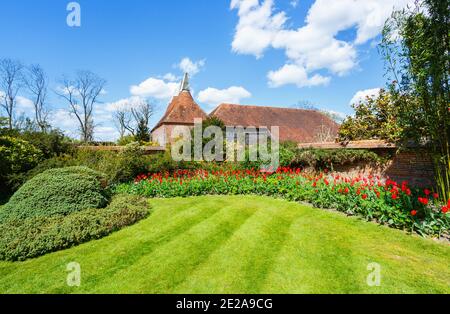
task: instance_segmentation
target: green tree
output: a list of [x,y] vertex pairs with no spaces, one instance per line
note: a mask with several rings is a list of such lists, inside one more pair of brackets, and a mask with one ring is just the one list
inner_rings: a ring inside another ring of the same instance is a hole
[[390,93],[382,89],[377,97],[367,97],[365,101],[352,105],[355,111],[355,115],[352,117],[347,117],[342,124],[339,133],[339,137],[341,141],[350,140],[381,139],[393,142],[400,141],[403,130],[398,121],[399,108]]
[[391,93],[399,109],[399,124],[403,127],[402,138],[407,139],[414,139],[419,142],[426,142],[430,147],[435,166],[436,179],[441,196],[446,199],[450,199],[450,97],[449,82],[450,60],[450,0],[418,0],[414,9],[394,12],[392,16],[387,22],[383,31],[383,40],[380,48],[386,62],[387,72],[389,76]]
[[136,136],[135,136],[137,141],[142,142],[149,142],[150,140],[150,130],[149,130],[147,122],[146,123],[145,119],[140,119],[137,127]]

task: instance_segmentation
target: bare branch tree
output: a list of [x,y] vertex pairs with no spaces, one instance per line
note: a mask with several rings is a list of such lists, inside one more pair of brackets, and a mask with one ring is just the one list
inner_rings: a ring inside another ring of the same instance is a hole
[[13,122],[16,104],[16,98],[19,91],[23,85],[23,65],[18,61],[10,59],[2,59],[0,62],[0,91],[3,93],[0,96],[0,105],[6,112],[8,120],[8,126],[11,131],[13,129],[14,121]]
[[120,135],[120,138],[124,137],[127,131],[129,131],[133,136],[135,135],[135,131],[131,126],[131,118],[129,113],[130,112],[123,108],[118,108],[113,114],[114,123]]
[[318,128],[314,139],[315,141],[320,143],[331,142],[335,140],[335,134],[333,134],[332,129],[324,124],[322,120],[322,123]]
[[98,98],[101,94],[106,84],[106,81],[90,71],[79,71],[76,75],[75,79],[71,80],[67,78],[62,78],[62,90],[56,93],[68,102],[70,112],[75,115],[79,123],[79,127],[81,135],[81,140],[85,142],[89,142],[93,140],[94,130],[95,127],[93,117],[93,112],[95,104],[99,102]]
[[44,132],[49,128],[48,118],[49,112],[46,106],[46,100],[48,88],[48,80],[46,75],[44,71],[40,65],[31,65],[28,69],[28,74],[25,80],[26,85],[30,93],[31,93],[35,112],[35,121],[38,127]]
[[137,132],[138,126],[140,123],[144,125],[148,128],[149,123],[154,111],[152,106],[147,100],[140,99],[129,99],[119,105],[115,111],[113,115],[114,123],[119,132],[122,138],[128,131],[131,135],[135,136]]
[[136,124],[142,123],[146,126],[148,127],[149,123],[154,111],[153,105],[148,102],[150,101],[146,100],[142,100],[138,107],[132,107],[131,110],[133,116]]
[[312,102],[308,100],[299,100],[297,103],[292,106],[291,107],[295,109],[310,110],[315,111],[319,111],[319,110],[316,105]]

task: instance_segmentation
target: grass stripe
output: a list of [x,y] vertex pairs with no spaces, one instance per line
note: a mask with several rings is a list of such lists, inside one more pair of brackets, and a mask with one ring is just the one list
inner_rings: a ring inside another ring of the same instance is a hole
[[[0,293],[106,293],[110,292],[131,293],[171,293],[175,292],[202,293],[377,293],[450,293],[450,246],[405,234],[400,231],[302,205],[264,197],[250,196],[206,196],[186,199],[153,199],[154,209],[152,215],[146,220],[103,239],[21,263],[0,262]],[[82,283],[80,289],[66,286],[66,264],[73,261],[80,262],[82,269]],[[382,268],[382,286],[369,288],[366,283],[368,272],[366,268],[369,262],[378,262]]]
[[140,272],[142,276],[138,278],[129,286],[125,286],[125,290],[130,293],[170,293],[174,287],[185,280],[185,278],[215,250],[220,247],[222,243],[252,215],[256,212],[251,209],[236,209],[231,206],[229,207],[222,207],[220,211],[213,215],[191,229],[175,238],[171,241],[158,247],[152,254],[143,256],[136,263],[129,265],[127,269],[118,273],[109,280],[105,286],[99,285],[98,290],[104,292],[116,292],[124,288],[123,283],[127,277],[132,276],[136,272]]
[[261,208],[258,203],[254,204],[255,199],[261,201],[261,198],[247,197],[241,207],[251,208],[256,206],[260,208],[256,213],[242,225],[224,245],[215,251],[206,262],[199,267],[187,280],[174,291],[178,293],[258,293],[266,277],[279,250],[287,236],[287,232],[292,222],[301,213],[289,210],[286,202],[270,200],[270,206]]

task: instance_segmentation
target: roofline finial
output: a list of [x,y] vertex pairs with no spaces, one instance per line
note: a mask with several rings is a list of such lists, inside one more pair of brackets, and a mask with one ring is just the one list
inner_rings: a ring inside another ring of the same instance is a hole
[[183,79],[181,83],[180,92],[186,91],[190,91],[189,82],[189,74],[186,72],[184,75]]

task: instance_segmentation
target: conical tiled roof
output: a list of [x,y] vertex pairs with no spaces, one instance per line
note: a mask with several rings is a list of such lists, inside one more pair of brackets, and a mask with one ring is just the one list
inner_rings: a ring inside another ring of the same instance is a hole
[[174,96],[171,102],[168,107],[166,112],[162,118],[158,123],[153,130],[158,128],[164,124],[193,124],[195,118],[206,119],[207,115],[199,106],[194,100],[189,90],[182,90],[178,96]]

